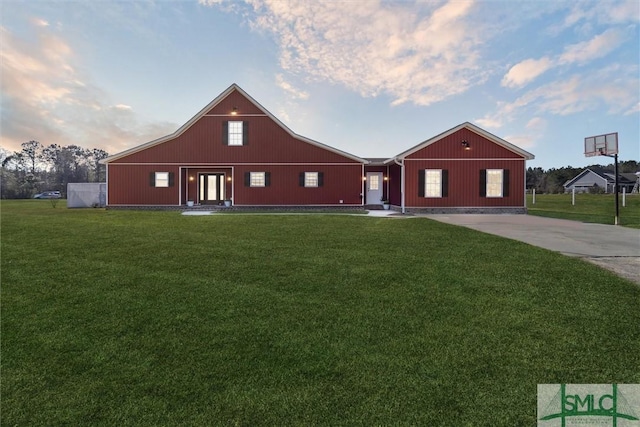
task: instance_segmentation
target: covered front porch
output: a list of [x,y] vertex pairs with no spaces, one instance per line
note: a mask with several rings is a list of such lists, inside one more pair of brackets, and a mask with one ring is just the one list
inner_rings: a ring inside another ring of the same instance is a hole
[[185,166],[180,168],[180,195],[181,205],[192,206],[231,206],[233,202],[233,167]]

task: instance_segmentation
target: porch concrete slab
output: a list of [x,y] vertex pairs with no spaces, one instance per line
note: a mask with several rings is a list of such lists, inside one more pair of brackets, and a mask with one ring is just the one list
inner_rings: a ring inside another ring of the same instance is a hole
[[610,270],[623,277],[640,284],[640,230],[611,225],[588,223],[526,215],[468,215],[426,215],[426,217],[442,222],[465,227],[488,233],[520,241],[570,256],[579,257]]
[[368,216],[385,217],[387,217],[398,213],[392,210],[370,210],[366,212],[368,212]]
[[182,212],[182,215],[191,216],[197,216],[210,215],[213,213],[210,211],[197,211],[193,210],[195,211],[186,211]]

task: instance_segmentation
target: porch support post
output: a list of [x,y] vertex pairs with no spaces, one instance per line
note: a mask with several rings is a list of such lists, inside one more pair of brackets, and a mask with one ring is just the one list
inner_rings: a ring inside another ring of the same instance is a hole
[[405,204],[405,170],[404,163],[405,159],[403,157],[401,162],[398,162],[398,158],[394,158],[394,161],[396,164],[401,166],[401,211],[403,214],[406,213]]

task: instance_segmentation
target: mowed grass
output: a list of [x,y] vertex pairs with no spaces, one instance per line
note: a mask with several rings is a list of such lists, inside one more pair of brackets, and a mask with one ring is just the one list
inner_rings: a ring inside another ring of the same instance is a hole
[[[615,194],[599,194],[575,193],[575,205],[572,205],[572,194],[568,194],[537,194],[535,198],[537,203],[533,204],[533,194],[527,194],[527,200],[528,214],[595,223],[614,224],[615,214]],[[626,206],[623,206],[623,196],[619,193],[619,224],[630,228],[640,228],[640,194],[626,194]]]
[[396,219],[338,215],[296,216],[237,215],[186,217],[174,212],[149,212],[53,209],[46,201],[2,202],[2,424],[25,426],[78,425],[329,425],[528,426],[536,424],[536,385],[542,383],[640,383],[640,288],[596,266],[528,245],[421,218]]

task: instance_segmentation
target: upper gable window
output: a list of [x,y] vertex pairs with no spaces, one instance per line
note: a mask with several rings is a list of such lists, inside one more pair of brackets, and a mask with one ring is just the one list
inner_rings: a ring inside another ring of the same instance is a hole
[[244,121],[224,121],[223,124],[222,141],[224,145],[233,146],[242,146],[248,144],[248,122]]
[[237,146],[242,145],[243,139],[243,121],[229,121],[228,126],[228,145],[233,146]]

